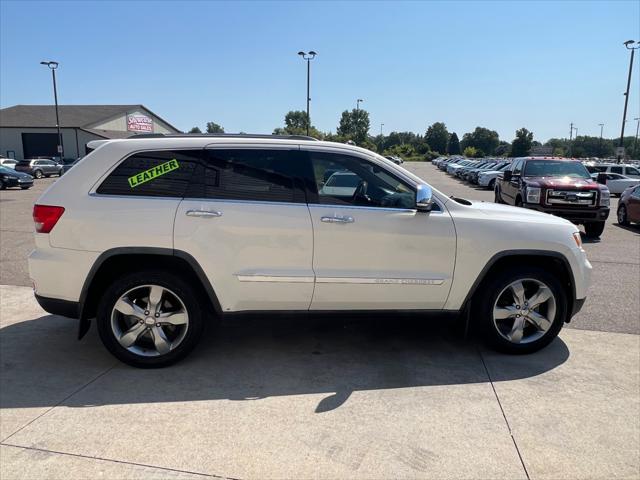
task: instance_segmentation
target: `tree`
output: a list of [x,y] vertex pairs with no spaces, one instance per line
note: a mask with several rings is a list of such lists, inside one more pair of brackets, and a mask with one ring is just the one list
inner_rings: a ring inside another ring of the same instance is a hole
[[477,156],[478,152],[478,151],[475,147],[469,146],[464,149],[463,154],[466,157],[472,158]]
[[425,141],[429,146],[431,150],[441,153],[445,153],[447,150],[447,146],[449,139],[449,133],[446,126],[443,122],[436,122],[427,128],[425,136]]
[[511,157],[520,157],[529,155],[532,147],[533,137],[533,133],[529,131],[524,127],[516,130],[516,138],[512,141],[511,152]]
[[[276,128],[273,132],[274,135],[307,135],[307,122],[308,118],[306,112],[302,111],[289,111],[285,116],[284,120],[285,126],[284,128]],[[315,138],[322,139],[324,138],[324,134],[311,125],[309,128],[309,135]]]
[[483,154],[492,155],[499,144],[499,136],[497,132],[483,127],[476,127],[473,132],[464,134],[463,138],[461,142],[461,146],[463,149],[469,146],[476,148],[478,150],[482,151]]
[[208,133],[212,134],[219,133],[224,133],[224,128],[220,125],[216,123],[212,122],[207,122],[206,127],[207,134]]
[[457,135],[454,131],[449,138],[449,142],[447,148],[447,153],[450,155],[459,155],[461,152],[459,140]]
[[367,138],[370,127],[369,113],[365,110],[361,109],[354,109],[351,111],[346,110],[342,112],[337,130],[337,134],[352,140],[359,144],[365,141]]
[[192,128],[191,128],[188,133],[193,134],[202,133],[201,129],[197,126],[196,126]]
[[511,144],[508,144],[510,143],[501,140],[498,146],[494,151],[494,155],[499,156],[509,156],[509,154],[511,150]]

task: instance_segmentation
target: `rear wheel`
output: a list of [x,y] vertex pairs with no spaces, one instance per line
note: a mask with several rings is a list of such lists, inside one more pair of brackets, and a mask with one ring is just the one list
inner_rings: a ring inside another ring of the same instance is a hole
[[144,368],[154,368],[168,366],[183,358],[194,349],[200,339],[203,329],[202,309],[192,287],[179,276],[163,271],[149,270],[125,275],[114,282],[106,291],[98,307],[97,318],[98,330],[103,344],[115,357],[132,366]]
[[477,304],[485,342],[495,349],[506,353],[519,354],[532,353],[548,345],[559,333],[567,314],[568,303],[566,292],[554,276],[541,269],[526,266],[511,268],[493,277],[483,289],[484,294]]
[[629,226],[629,222],[625,205],[621,204],[618,208],[617,212],[617,216],[618,224],[625,226]]
[[495,188],[494,191],[494,202],[500,204],[504,203],[501,197],[501,194],[499,188]]
[[592,238],[596,238],[600,237],[604,230],[605,226],[605,222],[591,222],[584,225],[585,229],[585,233],[587,237]]
[[35,170],[33,174],[35,178],[40,179],[43,177],[43,172],[40,170]]

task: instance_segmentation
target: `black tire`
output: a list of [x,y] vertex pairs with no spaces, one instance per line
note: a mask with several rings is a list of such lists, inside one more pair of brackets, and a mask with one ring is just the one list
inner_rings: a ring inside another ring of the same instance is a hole
[[[201,303],[198,299],[196,292],[182,277],[166,271],[158,270],[147,270],[124,275],[116,280],[107,288],[98,306],[97,315],[97,324],[100,337],[107,350],[124,363],[139,368],[159,368],[168,366],[180,360],[190,353],[196,346],[201,338],[204,326],[203,311]],[[115,304],[125,293],[138,286],[150,285],[148,284],[158,285],[170,290],[184,303],[188,316],[188,327],[181,343],[174,349],[165,354],[156,356],[144,356],[132,352],[119,343],[111,327],[111,314]]]
[[585,233],[588,238],[599,238],[603,232],[605,228],[605,222],[591,222],[584,225],[585,229]]
[[489,189],[495,189],[495,185],[496,181],[495,179],[492,179],[489,183],[488,185]]
[[[476,320],[486,344],[491,348],[507,354],[527,354],[535,352],[547,346],[559,333],[567,316],[568,306],[568,299],[566,291],[555,276],[542,269],[528,266],[512,267],[502,271],[491,278],[483,285],[482,292],[474,303],[472,314],[474,310],[478,312],[479,316]],[[502,336],[493,319],[493,308],[501,292],[513,282],[525,279],[531,279],[539,281],[547,285],[555,297],[555,315],[550,327],[541,337],[528,343],[513,343]]]
[[23,190],[27,190],[32,187],[30,186],[21,186],[23,187],[19,187]]
[[515,206],[520,207],[522,207],[523,203],[521,198],[519,195],[516,199]]
[[503,204],[504,202],[501,197],[501,194],[499,188],[495,188],[494,191],[494,202],[499,204]]
[[43,172],[40,170],[36,170],[33,172],[33,176],[38,179],[39,179],[43,178]]
[[618,224],[623,226],[627,226],[630,224],[627,213],[626,208],[624,204],[622,204],[618,207],[617,214]]
[[4,190],[6,187],[5,183],[1,180],[0,181],[0,190]]

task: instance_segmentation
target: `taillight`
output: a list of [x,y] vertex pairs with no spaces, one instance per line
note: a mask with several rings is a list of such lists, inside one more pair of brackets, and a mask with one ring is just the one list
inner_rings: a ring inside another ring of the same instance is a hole
[[54,227],[63,214],[65,210],[64,208],[59,206],[39,205],[35,204],[33,211],[33,220],[34,218],[36,232],[41,233],[49,233]]

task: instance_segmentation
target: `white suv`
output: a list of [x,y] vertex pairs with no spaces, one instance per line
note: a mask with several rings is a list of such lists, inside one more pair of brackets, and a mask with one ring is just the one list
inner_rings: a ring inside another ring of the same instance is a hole
[[[120,360],[138,367],[159,367],[178,361],[196,346],[206,320],[234,312],[263,311],[335,312],[340,311],[416,311],[428,318],[465,315],[494,347],[510,353],[533,352],[548,344],[585,302],[591,269],[575,226],[566,220],[529,210],[452,198],[431,189],[423,180],[385,158],[362,148],[298,137],[228,136],[173,136],[92,142],[95,149],[46,191],[34,207],[36,249],[28,257],[37,300],[47,312],[80,319],[80,337],[85,334],[93,317],[106,348]],[[354,189],[323,189],[326,180],[339,172],[359,178]]]

